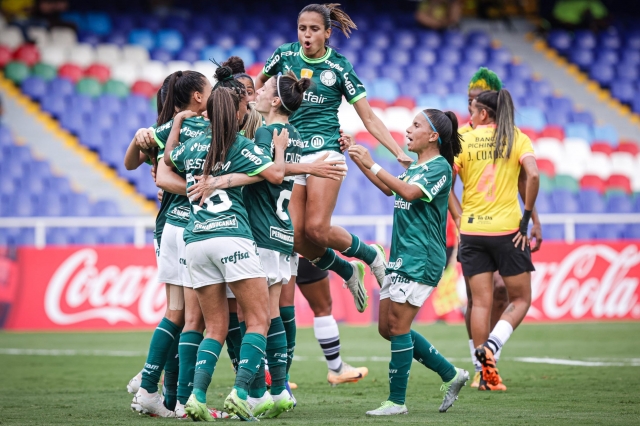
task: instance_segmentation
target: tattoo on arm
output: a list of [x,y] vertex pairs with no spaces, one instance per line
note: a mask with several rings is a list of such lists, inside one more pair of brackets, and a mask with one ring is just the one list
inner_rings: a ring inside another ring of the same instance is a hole
[[227,181],[227,188],[231,188],[232,178],[231,174],[230,176],[229,174]]

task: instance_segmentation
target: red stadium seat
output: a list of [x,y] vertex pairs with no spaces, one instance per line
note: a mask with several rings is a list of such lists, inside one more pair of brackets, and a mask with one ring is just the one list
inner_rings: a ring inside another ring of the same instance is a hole
[[3,45],[0,45],[0,68],[4,68],[8,62],[9,63],[12,59],[12,54],[11,49]]
[[358,143],[361,143],[369,146],[373,148],[375,148],[379,143],[377,139],[367,131],[362,131],[357,133],[356,132],[355,138]]
[[66,63],[58,69],[58,76],[71,80],[73,83],[77,83],[83,76],[83,71],[78,65],[71,63]]
[[372,107],[376,108],[385,109],[389,106],[388,105],[384,100],[373,98],[375,99],[369,99],[369,103],[371,106]]
[[542,158],[536,160],[537,164],[538,170],[543,173],[550,177],[554,177],[556,173],[555,172],[555,168],[554,164],[551,160]]
[[252,65],[247,69],[247,74],[254,76],[261,74],[263,67],[264,69],[264,64],[262,63],[256,63]]
[[598,176],[594,175],[584,175],[580,180],[580,187],[583,189],[593,189],[601,193],[604,193],[606,186],[605,182]]
[[97,79],[100,83],[104,83],[109,80],[110,76],[110,70],[107,66],[100,64],[93,64],[87,68],[84,73],[85,77],[91,77]]
[[400,96],[393,102],[392,106],[404,107],[410,110],[413,110],[416,106],[415,99],[411,97],[405,96]]
[[40,59],[40,54],[38,48],[33,44],[24,44],[19,47],[13,52],[13,57],[15,60],[19,60],[25,63],[30,67],[36,64]]
[[542,130],[542,131],[539,136],[540,137],[550,137],[555,138],[561,141],[564,140],[564,132],[563,128],[559,126],[549,125]]
[[405,134],[397,131],[390,131],[391,135],[398,144],[400,146],[404,146],[406,143],[405,138]]
[[149,98],[156,95],[157,91],[157,88],[149,82],[142,80],[138,80],[132,85],[131,90],[131,94],[138,94]]
[[614,151],[613,149],[608,143],[604,142],[595,141],[591,146],[591,151],[594,152],[601,152],[606,154],[609,155]]
[[629,153],[633,155],[637,155],[640,151],[640,147],[637,142],[633,141],[626,140],[621,140],[617,149],[618,152],[625,152]]
[[618,190],[622,190],[630,194],[632,192],[631,183],[627,176],[616,174],[612,174],[609,178],[606,183],[606,189],[609,190],[613,189]]
[[539,137],[538,133],[533,129],[525,127],[522,127],[519,129],[531,139],[531,141],[536,141]]

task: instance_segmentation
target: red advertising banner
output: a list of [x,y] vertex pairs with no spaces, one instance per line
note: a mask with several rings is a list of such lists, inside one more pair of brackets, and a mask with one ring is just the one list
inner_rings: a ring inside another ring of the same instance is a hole
[[[166,303],[164,286],[158,283],[155,255],[152,248],[137,249],[133,247],[98,246],[92,247],[48,248],[41,250],[30,248],[19,249],[13,284],[1,291],[2,301],[10,306],[5,328],[17,330],[81,330],[96,329],[107,330],[140,329],[154,327],[163,316]],[[576,244],[545,243],[542,250],[534,255],[535,272],[532,276],[532,305],[526,321],[640,320],[640,242],[614,243],[593,242]],[[442,282],[420,311],[416,320],[429,322],[441,319],[448,321],[461,321],[465,299],[464,282],[458,267],[445,272]],[[368,310],[362,314],[356,312],[350,292],[342,287],[342,281],[332,274],[331,286],[333,313],[337,320],[352,324],[366,325],[376,321],[379,289],[374,277],[367,273],[366,284],[370,297]],[[296,316],[298,325],[305,326],[313,324],[313,312],[298,289],[296,299]]]

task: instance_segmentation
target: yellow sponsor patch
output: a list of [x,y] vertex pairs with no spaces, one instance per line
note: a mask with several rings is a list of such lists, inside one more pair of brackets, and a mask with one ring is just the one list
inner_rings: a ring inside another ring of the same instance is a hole
[[311,78],[313,74],[313,70],[303,68],[302,70],[301,68],[301,78]]

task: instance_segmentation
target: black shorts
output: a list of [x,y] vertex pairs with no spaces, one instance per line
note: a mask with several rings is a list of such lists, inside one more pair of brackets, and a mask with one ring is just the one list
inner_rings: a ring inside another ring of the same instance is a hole
[[329,276],[329,271],[322,270],[314,265],[308,260],[306,258],[300,257],[299,260],[298,270],[298,274],[296,278],[296,283],[299,285],[311,284],[319,281],[324,279]]
[[500,236],[482,236],[462,235],[458,252],[458,260],[461,264],[464,277],[470,277],[482,273],[499,271],[499,274],[504,277],[518,275],[525,272],[530,272],[535,270],[531,258],[530,246],[526,246],[524,251],[514,246],[513,239],[516,233]]

